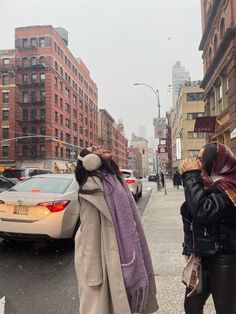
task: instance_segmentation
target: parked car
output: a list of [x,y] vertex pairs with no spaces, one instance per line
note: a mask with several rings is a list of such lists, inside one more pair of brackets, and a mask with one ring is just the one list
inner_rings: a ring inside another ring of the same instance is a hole
[[0,175],[0,192],[2,192],[9,189],[15,185],[18,181],[17,179],[10,179],[3,177],[5,176]]
[[29,178],[29,179],[18,183],[11,189],[0,194],[0,237],[5,238],[30,239],[38,239],[42,238],[51,239],[60,239],[73,238],[79,226],[80,222],[79,217],[78,184],[73,174],[46,174]]
[[142,182],[140,179],[140,177],[135,171],[126,169],[121,169],[121,171],[128,186],[136,201],[139,199],[137,198],[142,196]]
[[17,179],[20,181],[22,181],[36,175],[53,173],[49,170],[37,168],[8,168],[3,171],[2,175],[6,177],[6,178]]
[[152,174],[148,176],[148,181],[152,182],[156,182],[157,180],[157,176],[154,174]]

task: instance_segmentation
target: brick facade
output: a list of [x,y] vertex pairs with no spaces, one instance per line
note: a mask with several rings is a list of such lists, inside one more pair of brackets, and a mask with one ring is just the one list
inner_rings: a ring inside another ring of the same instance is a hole
[[205,91],[205,107],[206,115],[216,116],[217,120],[215,132],[208,137],[208,141],[218,141],[227,145],[236,153],[236,139],[230,140],[230,133],[235,129],[236,125],[236,59],[235,28],[236,4],[234,0],[202,0],[202,21],[203,33],[200,45],[200,49],[203,53],[204,77],[201,86]]

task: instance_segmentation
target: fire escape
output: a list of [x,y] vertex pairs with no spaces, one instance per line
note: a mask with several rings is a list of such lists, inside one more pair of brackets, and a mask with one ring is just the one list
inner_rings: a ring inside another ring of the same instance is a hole
[[44,137],[46,134],[46,111],[45,107],[46,101],[45,87],[46,73],[45,69],[46,59],[44,56],[36,57],[36,46],[25,45],[18,47],[21,56],[16,59],[16,67],[17,71],[16,76],[16,101],[18,105],[16,112],[16,120],[18,123],[16,132],[18,137],[24,136],[27,138],[19,139],[17,141],[17,159],[29,159],[44,158],[46,154],[46,138]]

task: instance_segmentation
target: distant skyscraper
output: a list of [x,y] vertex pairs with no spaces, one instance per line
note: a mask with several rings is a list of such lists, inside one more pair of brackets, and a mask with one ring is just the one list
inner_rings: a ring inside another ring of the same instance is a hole
[[173,105],[174,107],[178,97],[178,94],[180,89],[180,85],[184,84],[185,82],[190,80],[190,73],[185,71],[185,68],[182,66],[180,61],[177,61],[173,67],[172,70],[172,97]]
[[147,130],[145,125],[139,125],[138,128],[138,136],[145,138],[147,137]]

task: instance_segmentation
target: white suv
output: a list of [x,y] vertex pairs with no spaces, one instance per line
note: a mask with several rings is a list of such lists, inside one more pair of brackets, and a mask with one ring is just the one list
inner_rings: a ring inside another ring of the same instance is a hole
[[139,199],[137,198],[142,196],[142,181],[140,180],[141,178],[134,170],[126,169],[121,169],[121,171],[126,182],[128,186],[136,201]]

